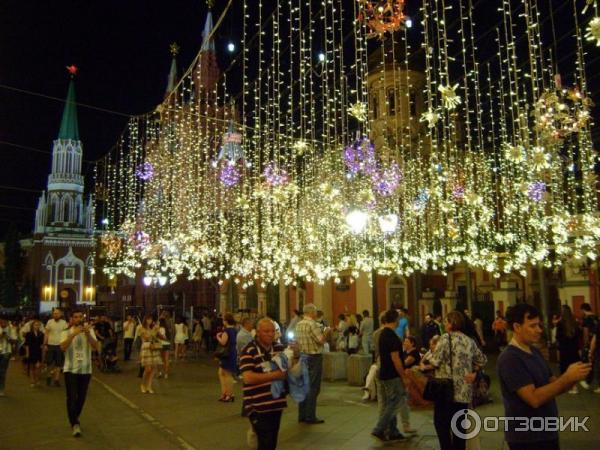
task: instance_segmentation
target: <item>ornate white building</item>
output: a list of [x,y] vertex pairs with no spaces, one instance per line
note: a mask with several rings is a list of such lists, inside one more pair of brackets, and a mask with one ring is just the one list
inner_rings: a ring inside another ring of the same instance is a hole
[[39,296],[40,312],[50,311],[54,307],[71,308],[78,304],[95,302],[93,251],[96,242],[93,237],[94,219],[94,210],[91,198],[85,198],[82,170],[83,154],[79,133],[75,99],[74,83],[71,78],[58,137],[53,143],[53,150],[51,172],[48,178],[47,190],[42,193],[37,206],[33,239],[25,246],[27,251],[30,277]]

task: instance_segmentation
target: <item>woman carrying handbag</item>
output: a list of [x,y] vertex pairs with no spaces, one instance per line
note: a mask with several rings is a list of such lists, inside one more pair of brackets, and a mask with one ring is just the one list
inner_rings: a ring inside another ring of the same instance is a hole
[[[472,385],[475,380],[478,370],[486,364],[487,359],[473,339],[464,334],[465,317],[460,311],[451,311],[444,320],[445,329],[447,333],[442,336],[429,363],[436,368],[435,377],[428,381],[424,394],[424,398],[434,400],[434,423],[441,450],[466,450],[466,441],[452,433],[451,424],[453,416],[462,409],[467,409],[472,399],[473,390]],[[456,423],[458,429],[464,432],[461,428],[461,418]]]

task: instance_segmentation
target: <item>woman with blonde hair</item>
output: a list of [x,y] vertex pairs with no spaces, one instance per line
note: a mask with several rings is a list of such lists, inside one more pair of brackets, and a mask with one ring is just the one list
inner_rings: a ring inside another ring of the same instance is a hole
[[162,347],[159,338],[159,326],[154,321],[153,317],[149,315],[144,318],[140,332],[141,343],[140,360],[141,365],[144,369],[141,386],[140,387],[142,393],[147,393],[154,394],[152,387],[152,383],[154,375],[155,367],[162,365],[161,353]]

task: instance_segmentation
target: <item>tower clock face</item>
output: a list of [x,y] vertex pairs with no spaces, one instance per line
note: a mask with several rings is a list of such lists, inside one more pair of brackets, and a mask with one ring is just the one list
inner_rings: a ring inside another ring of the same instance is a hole
[[69,292],[66,290],[62,290],[61,289],[60,294],[61,299],[67,299],[69,296]]

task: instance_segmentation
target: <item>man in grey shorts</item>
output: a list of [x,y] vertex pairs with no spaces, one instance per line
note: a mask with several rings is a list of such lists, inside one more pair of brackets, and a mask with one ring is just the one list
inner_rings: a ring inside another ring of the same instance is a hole
[[50,371],[46,379],[47,385],[50,386],[53,378],[54,386],[60,386],[59,378],[64,362],[64,355],[60,345],[62,332],[68,328],[67,322],[62,317],[62,311],[56,307],[52,313],[52,317],[47,323],[45,328],[44,347],[46,354],[46,362]]

